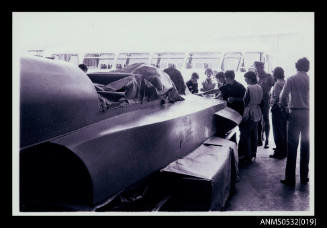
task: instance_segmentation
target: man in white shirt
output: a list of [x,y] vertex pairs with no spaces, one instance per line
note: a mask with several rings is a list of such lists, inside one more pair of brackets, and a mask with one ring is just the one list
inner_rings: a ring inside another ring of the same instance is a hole
[[[309,180],[308,175],[309,165],[309,77],[307,73],[309,70],[309,62],[307,58],[301,58],[296,63],[297,74],[288,78],[282,91],[280,98],[280,105],[285,108],[289,105],[290,111],[288,123],[287,161],[285,173],[285,179],[280,182],[289,186],[295,186],[296,160],[298,143],[300,134],[301,134],[300,156],[300,174],[301,184],[306,184]],[[288,104],[288,97],[290,94],[290,103]]]

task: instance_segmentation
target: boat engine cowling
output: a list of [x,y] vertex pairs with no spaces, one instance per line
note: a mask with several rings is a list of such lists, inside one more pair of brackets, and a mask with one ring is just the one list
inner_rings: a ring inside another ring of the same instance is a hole
[[96,117],[100,110],[98,95],[93,84],[86,74],[77,67],[71,64],[67,63],[56,62],[52,60],[34,57],[22,57],[20,63],[20,146],[25,147],[71,131],[82,127],[95,121]]

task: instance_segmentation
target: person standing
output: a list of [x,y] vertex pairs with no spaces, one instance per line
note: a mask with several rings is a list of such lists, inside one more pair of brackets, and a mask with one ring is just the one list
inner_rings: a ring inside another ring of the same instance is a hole
[[254,64],[257,75],[259,79],[258,84],[262,87],[263,91],[263,102],[261,107],[262,113],[262,120],[258,125],[258,146],[262,146],[263,135],[263,131],[265,134],[265,142],[264,149],[269,148],[269,134],[270,130],[269,115],[270,92],[271,89],[274,84],[274,80],[272,76],[264,71],[264,63],[262,62],[255,61]]
[[186,84],[188,88],[192,94],[197,93],[198,93],[198,82],[197,82],[199,78],[199,76],[195,71],[193,74],[192,72],[191,78],[190,80],[186,82]]
[[[289,106],[290,110],[288,121],[287,153],[287,160],[285,172],[285,179],[281,180],[281,183],[290,186],[295,186],[296,180],[296,160],[300,134],[301,134],[300,153],[300,176],[301,184],[307,184],[309,180],[308,176],[309,168],[309,78],[308,73],[310,64],[308,58],[301,58],[295,64],[297,71],[295,75],[288,78],[282,91],[280,98],[280,103],[283,108]],[[287,101],[290,94],[290,103]]]
[[262,117],[262,113],[259,105],[262,101],[263,93],[262,87],[257,84],[257,78],[254,72],[250,71],[244,74],[245,80],[248,85],[245,93],[244,100],[245,107],[242,121],[239,126],[240,132],[240,138],[238,151],[240,157],[244,157],[243,161],[246,163],[250,163],[256,158],[257,146],[257,126]]
[[270,155],[271,158],[275,158],[282,159],[286,157],[287,153],[287,139],[286,141],[287,133],[287,116],[284,110],[279,105],[279,97],[285,83],[284,76],[284,70],[280,67],[276,67],[273,72],[273,75],[275,80],[275,84],[273,88],[272,93],[270,105],[271,105],[272,120],[273,134],[276,147],[274,153],[275,154]]
[[226,84],[219,88],[221,95],[222,99],[227,101],[227,106],[235,110],[241,114],[242,115],[243,115],[244,107],[244,102],[243,100],[246,89],[243,85],[235,80],[235,75],[234,71],[225,71],[225,76]]

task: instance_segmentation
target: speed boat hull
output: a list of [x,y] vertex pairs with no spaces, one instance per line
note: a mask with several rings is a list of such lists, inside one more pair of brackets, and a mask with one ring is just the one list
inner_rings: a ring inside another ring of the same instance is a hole
[[[34,141],[28,141],[28,136],[20,134],[25,143],[20,152],[20,180],[21,206],[22,210],[28,210],[28,205],[80,205],[80,207],[93,208],[132,184],[163,168],[172,162],[190,153],[217,132],[217,127],[215,113],[226,106],[225,102],[201,97],[190,94],[184,96],[185,100],[172,103],[162,104],[158,101],[153,101],[146,104],[138,104],[133,108],[126,109],[122,108],[109,110],[104,114],[95,114],[90,110],[74,110],[77,106],[65,107],[65,100],[55,99],[63,103],[64,110],[69,109],[69,115],[76,114],[73,118],[75,122],[75,126],[69,126],[72,122],[67,121],[68,115],[50,116],[55,119],[64,116],[69,129],[65,131],[50,131],[59,127],[53,124],[53,120],[49,119],[51,124],[47,125],[46,121],[40,124],[37,119],[28,119],[28,126],[35,126],[46,128],[52,134],[46,137],[42,135],[38,138],[38,132],[31,132],[38,129],[29,128]],[[90,109],[98,106],[94,97],[96,93],[91,81],[81,77],[82,83],[88,92],[84,92]],[[40,110],[44,113],[51,114],[51,105],[39,104],[34,98],[33,102],[23,104],[25,112],[32,106],[34,110]],[[24,124],[27,120],[21,123],[22,133],[27,134],[28,130]],[[79,80],[81,76],[79,71],[75,80]],[[72,96],[68,100],[72,102]]]

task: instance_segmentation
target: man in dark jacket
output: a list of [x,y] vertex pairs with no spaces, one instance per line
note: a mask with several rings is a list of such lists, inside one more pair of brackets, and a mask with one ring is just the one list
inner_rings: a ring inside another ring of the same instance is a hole
[[169,64],[171,65],[166,69],[165,68],[164,72],[167,73],[175,85],[177,89],[179,94],[181,94],[185,95],[185,91],[186,87],[184,80],[180,71],[176,69],[174,65],[173,64]]
[[227,71],[225,72],[226,84],[219,88],[220,89],[222,98],[227,101],[227,106],[235,110],[241,114],[242,115],[243,115],[244,109],[244,103],[243,99],[246,90],[244,86],[240,83],[235,80],[235,75],[234,71]]

